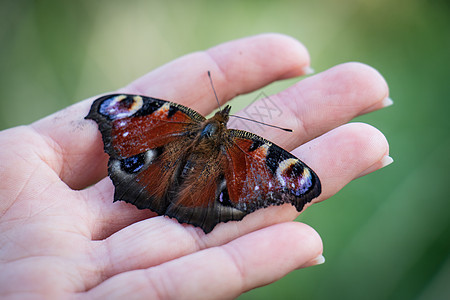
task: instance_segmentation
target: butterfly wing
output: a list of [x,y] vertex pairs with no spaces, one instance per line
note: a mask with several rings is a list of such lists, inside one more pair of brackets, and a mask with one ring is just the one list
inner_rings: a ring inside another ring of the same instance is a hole
[[302,210],[305,204],[320,195],[321,191],[320,180],[313,170],[300,160],[285,150],[261,137],[245,131],[237,130],[228,130],[235,145],[227,150],[227,163],[225,167],[225,176],[230,204],[235,208],[248,214],[258,209],[272,205],[279,205],[290,202],[298,211]]
[[[292,203],[300,212],[304,205],[320,194],[321,188],[317,175],[307,166],[293,155],[272,143],[258,136],[244,131],[223,129],[219,135],[203,138],[201,143],[195,142],[197,137],[208,131],[204,117],[189,108],[163,100],[148,97],[132,95],[108,95],[98,99],[94,102],[86,119],[96,120],[102,135],[105,151],[110,155],[108,171],[115,187],[114,201],[122,200],[133,204],[139,208],[148,208],[159,214],[176,218],[179,222],[192,224],[200,227],[208,234],[218,223],[233,220],[240,220],[247,214],[264,207],[286,203]],[[208,143],[210,138],[215,144],[203,147],[203,142]]]
[[131,203],[142,209],[148,208],[160,214],[165,214],[170,201],[168,192],[176,177],[179,158],[184,156],[192,140],[193,135],[199,130],[199,124],[206,119],[193,110],[178,104],[159,99],[141,96],[117,94],[118,95],[107,95],[95,100],[86,119],[91,119],[96,121],[102,134],[105,152],[109,154],[108,173],[115,187],[114,201],[121,200]]

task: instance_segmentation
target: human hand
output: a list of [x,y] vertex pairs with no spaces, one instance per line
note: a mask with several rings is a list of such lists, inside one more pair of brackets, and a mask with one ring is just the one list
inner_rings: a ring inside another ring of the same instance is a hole
[[[84,119],[94,99],[88,99],[30,125],[9,129],[0,133],[0,296],[62,298],[88,296],[92,298],[193,298],[198,299],[233,298],[248,290],[274,282],[293,270],[320,263],[322,259],[322,243],[318,234],[307,225],[292,221],[299,214],[293,206],[287,205],[258,210],[238,222],[221,223],[209,234],[205,235],[201,229],[143,210],[123,202],[112,203],[114,187],[107,176],[107,156],[104,152],[100,134],[95,123]],[[294,133],[285,133],[276,129],[264,128],[264,132],[253,131],[290,151],[316,171],[322,183],[322,194],[312,202],[320,202],[333,195],[353,179],[377,170],[389,162],[387,141],[379,131],[368,125],[359,123],[344,124],[359,115],[382,108],[388,104],[388,88],[383,78],[373,68],[357,63],[340,65],[301,81],[288,89],[271,97],[284,114],[270,123],[294,129]],[[250,92],[277,80],[303,75],[309,64],[309,57],[305,48],[295,40],[284,36],[269,34],[229,42],[207,50],[185,56],[153,71],[124,88],[120,92],[146,95],[180,103],[206,115],[217,107],[210,86],[202,74],[211,69],[221,105],[238,94]]]

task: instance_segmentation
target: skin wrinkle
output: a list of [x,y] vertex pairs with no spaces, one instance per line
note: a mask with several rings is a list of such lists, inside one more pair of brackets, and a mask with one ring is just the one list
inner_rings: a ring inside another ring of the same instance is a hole
[[[9,233],[10,230],[4,231],[2,229],[2,233],[0,247],[0,251],[3,251],[5,247],[5,245],[11,246],[12,245],[17,245],[20,249],[25,250],[27,250],[27,248],[23,247],[21,244],[17,243],[16,237],[12,238],[10,234]],[[12,259],[6,259],[2,257],[1,260],[2,263],[5,263],[14,261],[16,259],[10,260]],[[3,241],[3,240],[6,240],[4,244]]]
[[[116,250],[114,256],[111,244],[113,236],[112,238],[107,238],[101,241],[103,246],[102,249],[105,251],[101,251],[108,257],[108,259],[105,264],[101,265],[100,268],[102,269],[101,273],[104,274],[105,278],[109,278],[119,274],[123,272],[127,272],[129,270],[120,270],[114,267],[112,269],[111,266],[115,266],[116,262],[115,263],[114,259],[118,254]],[[106,270],[109,269],[109,271]]]
[[[155,299],[166,299],[169,297],[165,297],[172,294],[170,291],[172,289],[167,287],[171,287],[176,286],[175,284],[168,284],[167,282],[168,280],[172,281],[172,277],[170,276],[154,276],[154,270],[150,268],[150,269],[143,270],[145,277],[149,283],[149,286],[154,288],[150,289],[155,294],[157,298]],[[153,297],[148,297],[151,298]]]
[[[23,240],[23,238],[19,238],[16,236],[13,238],[9,238],[10,242],[7,247],[13,247],[15,246],[21,248],[25,254],[21,256],[6,260],[4,261],[10,262],[17,261],[28,257],[39,256],[41,255],[37,254],[33,254],[37,250],[42,250],[40,249],[36,249],[28,247],[29,240]],[[34,233],[32,238],[35,239],[41,235],[41,239],[48,236],[42,236],[41,232],[45,232],[45,230],[41,230],[50,226],[45,226],[41,225],[40,227],[35,227],[37,226],[33,224],[28,226],[24,227],[20,234],[26,236],[30,231]],[[79,233],[75,231],[65,230],[59,230],[56,232],[52,232],[52,235],[56,234],[61,236],[61,233],[66,233],[75,234],[78,238]],[[48,242],[56,243],[61,241],[57,241],[52,237]],[[54,256],[58,257],[58,255],[50,255]],[[14,243],[14,246],[10,245]]]
[[[45,195],[47,190],[51,188],[55,188],[57,191],[58,189],[54,187],[54,185],[58,185],[60,181],[55,181],[50,183],[35,195],[36,198],[44,198],[48,201],[42,202],[40,202],[39,205],[33,207],[35,210],[32,211],[30,215],[26,216],[29,218],[37,217],[43,215],[47,216],[48,217],[52,217],[52,215],[50,214],[44,214],[42,213],[52,208],[59,207],[60,207],[59,199],[52,199],[52,198]],[[51,199],[54,201],[50,202],[46,199]],[[45,203],[45,206],[42,205]],[[40,166],[36,167],[39,168]]]
[[[109,278],[126,271],[127,270],[116,270],[116,268],[111,268],[111,266],[115,266],[115,262],[113,258],[118,255],[113,255],[113,251],[111,247],[111,242],[115,240],[113,235],[111,238],[107,238],[99,241],[97,246],[99,250],[98,250],[97,260],[102,263],[98,266],[101,282]],[[107,258],[106,262],[102,257],[106,257]]]
[[[32,180],[32,176],[36,169],[38,169],[38,166],[36,166],[26,178],[20,180],[24,183],[20,186],[22,187],[17,188],[17,193],[11,198],[18,199],[20,196],[24,191],[29,182]],[[4,210],[2,214],[2,218],[7,214],[9,210],[17,204],[17,202],[16,201],[12,201],[8,206],[7,209]],[[23,159],[23,161],[27,162],[28,159],[20,154],[21,153],[15,153],[15,155],[19,158]]]
[[[81,191],[79,192],[84,202],[86,207],[89,207],[88,202],[90,202],[89,198],[94,198],[99,200],[101,201],[94,202],[100,204],[107,203],[107,199],[105,197],[106,195],[101,190],[98,184],[95,184],[95,185],[89,188],[89,190],[85,191]],[[98,220],[97,219],[103,220],[108,219],[104,217],[106,216],[102,216],[99,218],[94,214],[92,210],[87,209],[86,211],[92,212],[91,213],[92,217],[90,218],[91,222],[88,221],[89,226],[91,229],[91,233],[90,238],[93,240],[98,240],[98,238],[94,235],[91,234],[94,232],[99,232],[96,230],[94,230],[97,225]],[[103,213],[103,210],[99,209],[97,209],[98,212]],[[105,225],[100,227],[105,228]],[[94,193],[95,197],[92,197]]]
[[[8,206],[3,209],[1,210],[3,210],[1,214],[0,215],[0,220],[1,218],[3,223],[3,218],[8,211],[13,207],[16,202],[14,201],[10,202],[12,203],[8,203]],[[22,186],[18,192],[20,194],[23,189],[25,188],[25,184],[23,185]],[[17,197],[14,197],[14,199],[17,199]]]
[[88,261],[89,261],[88,265],[90,266],[93,271],[92,274],[92,279],[84,282],[85,288],[82,292],[88,291],[108,279],[106,272],[106,266],[111,263],[111,257],[107,251],[109,250],[105,246],[105,239],[100,241],[89,241],[88,246],[89,251],[86,251]]
[[[90,240],[93,240],[92,234],[93,230],[92,228],[96,222],[95,223],[95,218],[92,213],[89,209],[89,207],[87,204],[87,200],[85,197],[86,194],[81,192],[82,191],[74,190],[69,191],[73,194],[75,194],[78,201],[76,202],[77,212],[79,209],[81,213],[77,214],[77,219],[81,219],[85,222],[78,222],[81,223],[86,224],[85,229],[86,230],[81,231],[80,229],[79,233],[81,234],[85,237]],[[87,216],[86,212],[89,212],[91,214],[91,218]],[[89,221],[92,220],[92,222]]]
[[231,263],[240,279],[236,280],[240,283],[240,287],[238,290],[244,291],[246,286],[247,286],[246,281],[247,275],[245,269],[245,268],[242,263],[243,259],[242,255],[233,247],[228,244],[216,248],[221,249],[223,253],[230,258]]
[[[58,255],[33,255],[15,260],[5,263],[2,270],[8,270],[11,266],[13,270],[17,270],[17,264],[23,264],[18,266],[21,272],[18,274],[23,274],[23,276],[29,276],[29,270],[25,270],[23,269],[23,265],[33,266],[33,261],[37,260],[41,261],[44,259],[52,262],[53,267],[57,264],[57,271],[66,270],[75,270],[80,276],[77,280],[72,282],[84,282],[81,278],[85,277],[80,275],[78,269],[73,267],[69,267],[68,264],[76,265],[79,266],[79,264],[71,260],[68,262],[67,257]],[[52,288],[57,288],[61,286],[50,283],[50,288],[44,288],[45,291],[52,291]],[[62,279],[65,281],[70,280],[68,276],[57,277],[60,281]],[[41,269],[39,275],[46,279],[46,276],[43,276],[42,272],[47,272],[46,268]],[[54,267],[50,273],[54,276]],[[67,290],[71,292],[75,292],[72,288]],[[54,263],[56,258],[56,264]],[[70,286],[76,286],[75,284]],[[26,272],[24,275],[24,271]]]
[[111,277],[119,273],[110,272],[109,274],[107,270],[109,265],[110,266],[114,266],[115,261],[112,261],[112,254],[111,250],[110,239],[103,239],[105,240],[98,241],[97,247],[97,251],[98,253],[95,258],[98,262],[102,262],[99,264],[97,264],[98,273],[99,277],[98,276],[99,281],[95,283],[92,284],[92,288],[93,287]]
[[[48,152],[49,157],[45,157],[48,155],[39,152],[35,152],[40,159],[40,161],[50,167],[61,180],[64,181],[61,176],[64,172],[64,166],[69,164],[66,158],[67,154],[64,151],[62,146],[54,139],[51,136],[41,132],[31,124],[28,128],[32,131],[34,136],[41,140],[47,147],[46,147],[44,152],[47,153]],[[50,161],[54,160],[56,160],[55,164],[51,164]],[[32,149],[39,149],[39,147],[32,147]],[[52,157],[53,159],[48,159]]]
[[[22,194],[26,193],[27,192],[26,187],[28,186],[29,182],[33,181],[33,175],[39,168],[39,166],[35,166],[34,168],[29,174],[25,180],[21,188],[20,189],[18,194],[13,198],[18,199],[22,198]],[[18,205],[20,206],[24,206],[23,205],[20,201],[13,201],[8,210],[7,212],[6,210],[2,217],[2,218],[7,216],[5,215],[12,209]],[[25,218],[31,215],[31,212],[28,212],[29,214],[22,218]],[[25,207],[27,207],[29,208],[31,204]]]
[[[183,226],[184,229],[187,233],[193,243],[193,247],[194,251],[192,252],[196,252],[210,247],[205,240],[204,242],[203,240],[204,236],[205,236],[203,232],[197,228],[193,228],[192,226]],[[203,238],[200,236],[203,235]]]

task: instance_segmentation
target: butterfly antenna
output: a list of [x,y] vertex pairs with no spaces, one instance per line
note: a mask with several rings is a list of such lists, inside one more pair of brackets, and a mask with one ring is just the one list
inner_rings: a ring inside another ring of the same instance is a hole
[[221,110],[221,108],[217,94],[215,89],[214,86],[211,75],[211,73],[209,70],[207,71],[211,86],[215,96],[218,106],[219,110]]
[[253,122],[267,126],[282,130],[288,132],[293,132],[293,130],[288,128],[285,128],[269,124],[252,119],[247,118],[240,116],[234,115],[230,115],[230,117],[234,117],[237,118],[242,119]]
[[[284,128],[277,126],[269,124],[251,119],[240,116],[234,115],[230,115],[230,117],[233,117],[246,120],[260,124],[274,128],[282,130],[288,132],[293,132],[293,130],[288,128]],[[214,86],[211,75],[211,72],[208,70],[207,72],[210,82],[212,88],[219,108],[220,111],[221,109],[218,97],[215,89]]]

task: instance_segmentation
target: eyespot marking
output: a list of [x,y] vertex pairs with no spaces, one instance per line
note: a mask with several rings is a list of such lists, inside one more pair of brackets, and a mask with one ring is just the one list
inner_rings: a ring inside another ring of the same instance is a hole
[[99,107],[99,113],[107,117],[112,120],[120,119],[128,117],[134,114],[143,107],[143,101],[142,97],[138,96],[131,97],[124,95],[119,95],[107,99],[102,102]]

